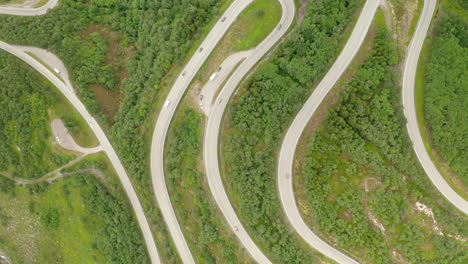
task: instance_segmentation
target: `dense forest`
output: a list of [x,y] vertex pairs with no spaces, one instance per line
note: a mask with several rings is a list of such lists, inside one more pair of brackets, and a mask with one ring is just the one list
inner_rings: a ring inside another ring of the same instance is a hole
[[[36,46],[49,49],[55,53],[65,62],[79,97],[90,111],[98,117],[105,129],[110,132],[110,137],[126,169],[137,184],[136,188],[152,223],[161,234],[155,237],[168,237],[159,212],[155,207],[154,195],[151,189],[148,165],[149,158],[147,136],[152,130],[154,123],[155,102],[159,99],[160,91],[167,88],[162,85],[162,80],[175,63],[181,63],[193,45],[193,40],[200,38],[204,28],[220,10],[221,6],[230,0],[180,0],[176,1],[156,0],[149,1],[143,0],[103,1],[93,0],[61,0],[59,5],[44,16],[32,17],[0,16],[0,38],[8,42]],[[110,117],[103,114],[93,92],[93,86],[99,86],[120,95],[120,105],[116,114]],[[162,257],[168,262],[175,263],[179,261],[177,255],[170,245],[170,240],[165,239],[157,242]],[[122,57],[128,47],[131,52],[125,54],[130,57],[116,61],[112,59]],[[108,31],[120,37],[114,39],[106,37]]]
[[227,117],[230,125],[222,136],[224,143],[222,153],[226,187],[241,220],[260,247],[265,248],[275,262],[300,263],[314,263],[310,249],[303,248],[297,237],[291,234],[284,220],[276,192],[276,165],[275,152],[279,147],[283,131],[288,127],[290,121],[308,96],[314,83],[320,79],[338,54],[348,27],[353,22],[352,18],[362,1],[358,0],[324,0],[309,4],[303,22],[274,53],[269,61],[262,65],[249,81],[230,107]]
[[464,239],[468,236],[468,229],[464,217],[450,212],[446,205],[433,201],[440,199],[437,192],[428,179],[415,156],[405,129],[405,123],[401,109],[401,97],[397,71],[398,53],[391,40],[384,24],[379,23],[372,49],[363,62],[358,68],[352,80],[345,85],[336,105],[329,109],[325,121],[321,124],[311,138],[304,163],[300,172],[308,206],[304,211],[308,212],[306,219],[311,222],[317,231],[366,263],[464,263],[468,261]]
[[172,202],[181,226],[197,262],[202,263],[251,263],[248,254],[236,244],[237,239],[226,224],[225,219],[218,210],[216,205],[206,194],[212,195],[205,184],[205,175],[199,165],[199,157],[201,148],[202,132],[200,124],[203,120],[200,114],[188,107],[182,107],[170,129],[165,150],[165,163],[166,179]]
[[468,18],[465,10],[461,6],[457,7],[456,2],[450,3],[446,1],[443,5],[439,24],[436,26],[434,39],[431,46],[427,68],[425,73],[426,85],[424,89],[424,113],[432,138],[432,144],[442,158],[458,176],[462,179],[464,184],[468,184],[468,140],[467,136],[468,126],[468,116],[467,112],[468,106],[468,67],[468,36],[466,32],[468,25]]
[[59,167],[69,161],[72,157],[56,153],[50,145],[51,139],[49,110],[58,98],[46,81],[37,78],[36,74],[26,67],[16,58],[0,50],[0,166],[0,172],[7,173],[12,177],[29,178],[37,178]]

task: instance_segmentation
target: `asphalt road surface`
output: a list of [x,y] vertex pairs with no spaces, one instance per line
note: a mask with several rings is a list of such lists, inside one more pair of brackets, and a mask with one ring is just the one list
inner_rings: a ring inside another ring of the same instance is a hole
[[46,4],[40,7],[36,8],[32,8],[12,7],[0,7],[0,14],[14,15],[17,16],[34,16],[43,15],[47,13],[49,9],[53,8],[58,4],[58,0],[49,0]]
[[404,70],[403,79],[402,97],[405,115],[407,120],[407,129],[415,152],[426,173],[432,182],[444,197],[457,208],[465,214],[468,214],[468,202],[465,200],[451,188],[437,169],[426,150],[424,143],[422,139],[417,119],[415,103],[415,95],[414,87],[417,67],[420,54],[436,5],[436,0],[425,0],[423,10],[413,37],[409,47]]
[[204,159],[206,172],[210,189],[219,207],[231,228],[243,245],[255,260],[259,263],[272,263],[261,251],[250,237],[237,216],[230,202],[227,194],[224,188],[219,169],[218,153],[219,133],[222,119],[224,111],[230,98],[240,83],[256,64],[280,39],[287,31],[294,19],[295,11],[294,0],[279,0],[282,7],[282,16],[280,22],[266,38],[253,50],[232,75],[228,80],[222,90],[219,94],[209,114],[204,139]]
[[184,263],[195,263],[193,257],[184,237],[173,208],[166,185],[164,173],[164,147],[168,129],[177,107],[186,90],[194,77],[209,55],[237,17],[253,0],[235,0],[214,26],[200,46],[184,68],[171,89],[161,110],[158,117],[153,134],[151,149],[151,172],[154,191],[163,216],[181,258]]
[[4,42],[0,41],[0,49],[1,49],[17,57],[31,66],[46,78],[59,89],[60,92],[66,97],[79,113],[87,122],[90,126],[99,141],[101,146],[111,162],[121,182],[124,189],[128,196],[133,209],[142,232],[152,263],[161,263],[153,237],[141,205],[125,170],[111,144],[107,138],[104,132],[82,103],[74,93],[72,87],[67,87],[58,77],[39,62],[21,50],[10,45]]
[[358,51],[366,36],[374,16],[379,5],[379,0],[367,0],[352,33],[342,51],[328,72],[313,92],[295,118],[288,130],[282,144],[279,156],[278,167],[278,185],[281,202],[288,219],[298,234],[312,247],[316,249],[329,258],[339,263],[357,263],[356,261],[336,249],[332,247],[312,232],[303,220],[298,209],[295,198],[293,187],[293,176],[292,178],[294,155],[298,144],[303,131],[314,113],[325,97],[335,84],[351,62]]

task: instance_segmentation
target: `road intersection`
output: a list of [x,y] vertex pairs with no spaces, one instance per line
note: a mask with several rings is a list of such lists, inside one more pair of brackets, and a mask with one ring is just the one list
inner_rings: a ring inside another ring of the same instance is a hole
[[224,187],[220,173],[218,155],[219,132],[224,111],[232,95],[240,83],[256,64],[281,38],[287,31],[294,20],[295,10],[294,0],[280,0],[282,11],[282,16],[279,23],[267,37],[256,47],[252,51],[236,70],[228,80],[216,99],[216,102],[211,109],[208,117],[204,140],[204,158],[206,173],[210,189],[218,206],[226,219],[231,228],[243,245],[255,260],[260,263],[272,263],[261,251],[255,244],[243,226],[230,202]]
[[[292,166],[296,148],[303,130],[320,103],[342,74],[357,52],[364,39],[380,0],[367,0],[352,34],[340,55],[327,74],[314,91],[289,128],[282,145],[279,157],[278,176],[278,185],[281,202],[289,220],[300,236],[311,246],[338,263],[358,263],[332,247],[315,235],[302,220],[295,201],[292,179]],[[183,263],[195,263],[178,222],[168,194],[164,176],[164,147],[168,129],[178,105],[195,75],[237,17],[253,0],[235,0],[207,36],[175,82],[158,117],[155,128],[151,148],[151,170],[154,191],[162,213]],[[280,39],[294,20],[295,8],[293,0],[279,0],[283,11],[280,23],[266,39],[248,54],[223,87],[208,114],[206,133],[204,139],[204,161],[210,189],[217,203],[233,232],[257,263],[272,263],[255,244],[242,225],[231,204],[224,188],[218,165],[218,147],[220,126],[224,111],[230,98],[240,83],[256,64]],[[468,203],[451,189],[437,170],[428,155],[422,141],[416,117],[414,102],[414,80],[419,54],[433,14],[436,0],[425,0],[423,10],[413,39],[410,45],[403,78],[403,103],[408,121],[407,128],[416,153],[423,167],[433,183],[446,198],[460,210],[466,214],[468,210]],[[0,42],[0,48],[19,58],[41,73],[59,89],[88,123],[95,134],[114,167],[129,198],[144,237],[152,263],[161,263],[152,234],[140,203],[127,174],[111,144],[99,125],[74,93],[68,78],[65,84],[42,64],[21,50],[4,42]],[[39,8],[20,8],[4,7],[0,8],[0,14],[27,16],[43,15],[51,8],[57,5],[58,0],[51,0]]]
[[218,43],[238,16],[253,0],[235,0],[233,2],[214,26],[190,60],[186,65],[172,87],[160,112],[154,129],[151,148],[151,172],[153,183],[154,192],[164,219],[181,258],[184,263],[195,263],[194,259],[185,239],[174,211],[166,185],[164,171],[164,147],[168,129],[177,107],[195,75]]

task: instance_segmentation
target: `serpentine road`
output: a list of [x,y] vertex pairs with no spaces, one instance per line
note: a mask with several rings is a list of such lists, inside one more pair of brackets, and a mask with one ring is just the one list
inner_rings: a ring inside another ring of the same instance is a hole
[[151,148],[151,172],[154,191],[163,216],[181,258],[184,263],[195,263],[193,257],[187,244],[171,203],[165,180],[164,171],[164,151],[165,141],[170,123],[179,103],[192,80],[200,68],[231,25],[239,15],[253,0],[234,0],[218,22],[214,26],[190,60],[186,65],[172,87],[160,112],[154,129]]
[[436,0],[425,0],[423,10],[414,35],[409,47],[403,75],[402,92],[402,99],[404,108],[404,112],[407,120],[407,129],[415,152],[426,173],[432,182],[444,197],[457,208],[465,214],[468,214],[468,202],[464,199],[451,188],[437,169],[428,154],[421,135],[417,119],[415,101],[415,94],[414,87],[417,67],[420,54],[436,5]]
[[6,6],[2,7],[0,7],[0,14],[12,15],[21,16],[36,16],[43,15],[47,13],[49,9],[53,8],[58,4],[58,0],[49,0],[47,3],[40,7],[34,8],[11,7]]
[[210,189],[218,205],[233,231],[247,250],[258,263],[271,263],[269,259],[265,256],[250,237],[237,216],[230,202],[227,194],[224,188],[219,169],[218,152],[219,132],[224,111],[231,96],[243,79],[255,65],[280,39],[287,31],[293,22],[295,13],[294,0],[279,0],[282,8],[282,17],[277,27],[256,47],[231,76],[222,90],[219,94],[208,116],[207,125],[204,140],[204,159],[206,172]]
[[367,0],[353,31],[341,53],[325,76],[315,89],[295,118],[288,130],[282,144],[279,155],[278,172],[278,185],[281,202],[288,219],[296,231],[310,246],[315,248],[323,254],[328,257],[339,263],[357,263],[357,262],[329,245],[312,232],[303,220],[297,207],[293,187],[293,164],[295,151],[303,131],[316,110],[327,94],[333,87],[350,63],[358,51],[366,36],[380,2],[379,0]]
[[[35,59],[23,51],[4,42],[0,41],[0,49],[1,49],[17,57],[28,64],[49,80],[52,84],[56,86],[62,94],[66,97],[79,113],[82,117],[87,122],[97,138],[104,151],[107,155],[115,170],[129,199],[142,232],[149,255],[152,263],[158,264],[161,263],[154,239],[141,205],[128,176],[116,153],[108,139],[96,120],[91,115],[83,104],[75,94],[72,86],[67,85],[63,82],[52,72]],[[24,13],[17,11],[11,13],[11,9],[0,7],[0,14],[26,15]],[[40,15],[45,13],[47,9],[36,8],[28,14],[31,15]],[[58,0],[52,0],[47,3],[56,3],[49,6],[55,6]]]

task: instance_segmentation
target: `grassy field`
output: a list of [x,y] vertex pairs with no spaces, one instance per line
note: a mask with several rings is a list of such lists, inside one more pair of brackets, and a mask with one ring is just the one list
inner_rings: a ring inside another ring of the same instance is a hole
[[228,56],[236,52],[253,48],[259,44],[275,27],[278,23],[281,17],[281,6],[277,0],[256,0],[246,8],[239,16],[229,29],[213,51],[198,73],[194,83],[204,84],[208,81],[209,77]]
[[0,246],[5,250],[8,257],[17,263],[109,263],[93,246],[93,233],[103,226],[103,222],[96,218],[96,216],[88,212],[89,208],[86,207],[80,193],[80,187],[72,186],[77,184],[76,179],[71,178],[58,181],[49,187],[37,186],[24,188],[16,186],[12,189],[13,194],[0,193],[0,215],[2,222],[0,229]]
[[[23,187],[17,186],[4,178],[0,178],[0,246],[14,263],[131,263],[126,261],[136,260],[140,263],[148,262],[145,249],[138,228],[132,218],[132,212],[128,204],[118,181],[104,154],[94,154],[66,171],[69,172],[93,168],[100,172],[96,175],[83,172],[69,175],[50,184],[44,183]],[[113,218],[118,218],[122,226],[115,225]],[[124,233],[122,229],[133,230],[129,233]],[[115,234],[119,237],[117,241]]]
[[239,16],[236,23],[232,27],[230,30],[237,32],[237,42],[233,45],[233,50],[236,51],[246,50],[257,46],[277,25],[281,17],[281,6],[277,0],[256,0],[248,6]]
[[[19,4],[24,2],[27,0],[0,0],[0,5],[5,4]],[[38,0],[37,3],[35,3],[33,7],[37,8],[42,6],[46,4],[49,0]]]

